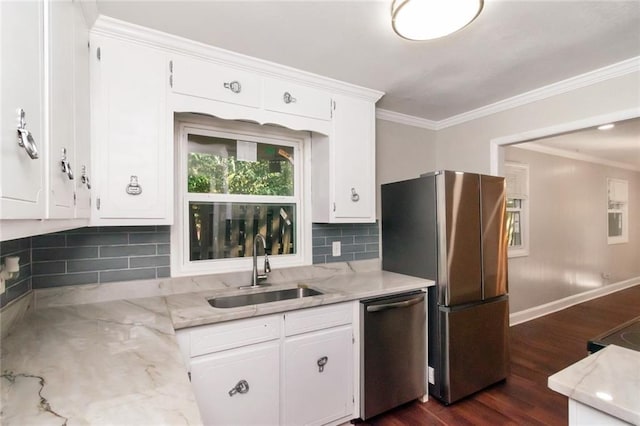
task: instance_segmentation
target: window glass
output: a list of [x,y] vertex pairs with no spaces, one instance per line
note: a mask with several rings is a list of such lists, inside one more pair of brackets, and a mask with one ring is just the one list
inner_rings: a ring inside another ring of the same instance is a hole
[[294,192],[294,148],[290,146],[285,146],[202,135],[188,134],[188,193],[267,195],[282,196],[292,196]]
[[[253,240],[255,235],[259,233],[266,237],[266,251],[269,255],[288,254],[296,254],[295,244],[296,212],[295,204],[222,203],[189,202],[190,242],[190,261],[244,257],[249,257],[253,255]],[[260,244],[258,254],[262,254],[262,248]]]
[[613,244],[624,243],[628,242],[628,181],[620,179],[607,178],[607,217],[608,243]]

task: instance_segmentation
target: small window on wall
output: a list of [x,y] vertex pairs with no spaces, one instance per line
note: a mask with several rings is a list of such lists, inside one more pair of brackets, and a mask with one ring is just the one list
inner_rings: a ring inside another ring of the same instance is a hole
[[608,208],[607,209],[608,233],[608,244],[628,243],[628,181],[619,179],[609,178],[607,180]]
[[519,163],[505,162],[505,172],[507,199],[506,206],[506,220],[508,243],[508,257],[526,256],[529,254],[528,243],[528,217],[529,189],[528,185],[529,169],[528,165]]

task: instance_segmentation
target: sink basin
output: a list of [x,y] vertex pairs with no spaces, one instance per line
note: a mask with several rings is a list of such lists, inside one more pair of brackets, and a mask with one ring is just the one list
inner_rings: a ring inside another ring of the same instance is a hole
[[211,306],[217,308],[231,308],[259,304],[292,299],[296,299],[324,294],[314,289],[304,287],[296,288],[255,293],[221,297],[210,299],[208,301]]

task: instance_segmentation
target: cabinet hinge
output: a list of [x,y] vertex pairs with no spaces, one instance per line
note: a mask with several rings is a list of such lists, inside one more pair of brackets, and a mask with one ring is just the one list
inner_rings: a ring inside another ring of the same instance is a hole
[[191,372],[186,373],[188,374],[188,378],[190,382],[191,380]]
[[73,197],[73,203],[75,207],[77,204],[77,195],[75,191],[74,190]]
[[172,89],[173,85],[173,61],[170,61],[169,64],[169,69],[170,73],[169,80],[170,86]]
[[331,100],[330,103],[330,117],[333,118],[333,112],[335,109],[335,101]]
[[97,53],[97,58],[100,62],[101,58],[101,49],[102,48],[98,47],[96,53],[97,51],[96,55]]
[[333,206],[333,212],[337,211],[336,210],[336,204],[334,201]]
[[96,201],[96,206],[97,210],[100,210],[101,202],[100,203],[100,198],[97,198]]

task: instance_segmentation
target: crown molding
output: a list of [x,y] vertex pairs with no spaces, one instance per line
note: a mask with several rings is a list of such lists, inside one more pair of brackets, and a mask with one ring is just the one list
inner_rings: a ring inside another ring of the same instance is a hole
[[378,118],[403,124],[426,128],[433,130],[440,130],[517,107],[545,99],[604,81],[640,71],[640,55],[584,74],[567,79],[500,101],[463,113],[439,121],[435,121],[379,109],[376,115]]
[[430,130],[437,130],[437,126],[438,122],[435,121],[417,117],[383,109],[376,108],[376,118],[383,120],[416,127],[422,128]]
[[384,92],[359,86],[268,61],[241,54],[156,30],[109,17],[100,14],[91,30],[92,34],[108,36],[152,47],[170,53],[193,56],[216,63],[252,72],[256,72],[269,77],[284,78],[290,81],[325,90],[330,90],[334,93],[347,95],[375,102],[383,96]]
[[640,172],[640,166],[635,166],[632,164],[626,163],[603,159],[595,156],[543,145],[535,142],[531,142],[523,144],[513,145],[513,147],[550,155],[576,160],[588,162],[611,167]]

